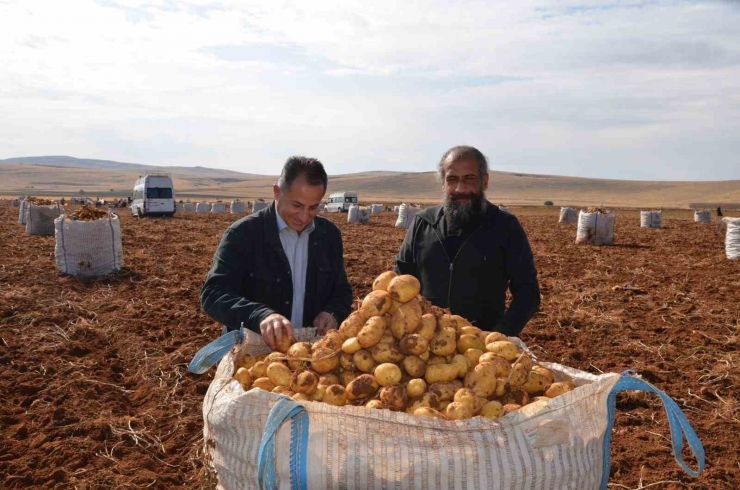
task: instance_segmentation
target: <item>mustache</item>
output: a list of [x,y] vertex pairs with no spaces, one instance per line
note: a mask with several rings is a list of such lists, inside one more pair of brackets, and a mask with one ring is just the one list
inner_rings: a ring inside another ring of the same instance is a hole
[[476,198],[477,196],[475,193],[471,192],[469,193],[455,193],[449,196],[449,199],[454,201],[456,200],[465,199],[472,200]]

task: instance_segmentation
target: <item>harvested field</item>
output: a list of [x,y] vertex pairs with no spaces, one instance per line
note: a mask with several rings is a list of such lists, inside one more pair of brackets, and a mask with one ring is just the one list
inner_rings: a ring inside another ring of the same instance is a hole
[[[59,276],[54,265],[54,237],[28,236],[16,222],[18,210],[0,200],[0,389],[4,395],[0,404],[0,480],[3,488],[213,488],[201,459],[202,424],[201,403],[213,373],[194,377],[185,368],[195,351],[220,334],[220,328],[200,311],[198,292],[224,229],[236,218],[232,215],[183,213],[171,219],[133,219],[128,212],[120,213],[126,269],[117,274],[93,280]],[[521,336],[539,357],[595,373],[633,369],[677,400],[706,446],[707,470],[698,480],[688,476],[673,462],[666,416],[656,398],[640,394],[621,395],[612,449],[611,488],[633,488],[663,482],[649,488],[740,489],[740,353],[740,261],[725,260],[722,235],[715,224],[693,223],[690,212],[663,213],[663,229],[639,229],[639,211],[617,211],[614,247],[575,246],[575,224],[558,225],[556,209],[516,210],[535,250],[543,294],[543,308]],[[369,224],[347,224],[346,215],[331,216],[344,234],[347,271],[357,299],[368,293],[375,275],[390,268],[405,231],[394,228],[395,214],[373,215]]]

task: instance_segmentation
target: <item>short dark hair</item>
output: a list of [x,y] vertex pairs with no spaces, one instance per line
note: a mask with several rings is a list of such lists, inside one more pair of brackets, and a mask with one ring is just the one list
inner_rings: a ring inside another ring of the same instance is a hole
[[296,178],[303,176],[310,185],[315,186],[322,185],[325,191],[328,185],[328,178],[322,163],[318,159],[301,156],[291,156],[286,162],[283,167],[278,183],[279,188],[282,192],[289,190]]
[[438,177],[443,181],[445,176],[444,163],[449,160],[451,164],[460,161],[473,159],[477,162],[479,170],[479,175],[482,180],[488,172],[488,161],[484,154],[477,149],[471,146],[456,146],[446,151],[443,155],[438,165]]

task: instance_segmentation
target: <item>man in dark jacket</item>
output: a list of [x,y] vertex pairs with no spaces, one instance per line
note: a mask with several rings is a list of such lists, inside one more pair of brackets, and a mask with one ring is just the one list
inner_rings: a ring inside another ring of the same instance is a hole
[[274,348],[284,335],[293,338],[293,329],[313,325],[322,336],[327,330],[334,329],[351,313],[352,292],[344,269],[342,237],[339,230],[331,221],[316,215],[326,190],[328,179],[322,164],[318,160],[304,157],[290,157],[283,168],[279,182],[274,188],[275,202],[268,207],[236,222],[227,229],[215,254],[212,267],[201,290],[201,302],[205,311],[229,330],[238,329],[242,323],[249,329],[262,334],[267,344]]
[[[498,331],[510,336],[517,336],[539,308],[540,292],[531,249],[525,233],[517,218],[485,200],[485,191],[488,187],[488,164],[485,156],[474,147],[458,146],[446,152],[439,163],[438,172],[443,183],[444,203],[417,213],[407,233],[396,260],[397,273],[414,275],[422,285],[421,294],[434,304],[464,317],[483,330]],[[506,310],[506,292],[508,288],[512,294],[511,306]]]

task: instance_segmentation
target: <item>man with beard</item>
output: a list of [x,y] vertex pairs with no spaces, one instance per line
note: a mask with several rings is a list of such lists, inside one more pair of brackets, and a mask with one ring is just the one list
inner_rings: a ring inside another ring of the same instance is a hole
[[[457,146],[447,151],[439,162],[438,171],[442,184],[444,203],[418,212],[409,228],[396,260],[396,273],[414,275],[421,283],[421,294],[433,303],[467,319],[474,325],[486,331],[498,331],[510,336],[517,336],[539,308],[540,292],[531,249],[526,235],[516,217],[500,209],[484,198],[489,179],[487,158],[478,150],[468,146]],[[510,306],[506,308],[506,290],[511,290],[512,298]]]

